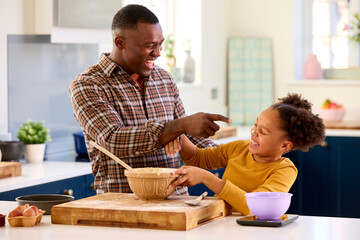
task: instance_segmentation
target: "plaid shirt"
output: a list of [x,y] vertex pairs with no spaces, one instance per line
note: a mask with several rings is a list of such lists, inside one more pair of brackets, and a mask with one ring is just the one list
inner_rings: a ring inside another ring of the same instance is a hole
[[[90,67],[84,72],[75,78],[70,87],[70,95],[75,117],[79,123],[84,133],[89,156],[92,163],[92,172],[95,178],[95,187],[98,192],[131,192],[122,166],[95,148],[87,143],[92,140],[108,150],[134,168],[151,167],[178,168],[180,164],[177,157],[167,157],[163,147],[159,145],[158,140],[164,129],[165,122],[186,116],[185,111],[175,83],[168,72],[156,66],[149,77],[144,79],[144,95],[141,94],[142,90],[136,82],[119,66],[109,58],[109,54],[102,54],[97,64]],[[188,136],[190,140],[200,148],[217,145],[208,139]],[[181,187],[180,194],[187,192]]]

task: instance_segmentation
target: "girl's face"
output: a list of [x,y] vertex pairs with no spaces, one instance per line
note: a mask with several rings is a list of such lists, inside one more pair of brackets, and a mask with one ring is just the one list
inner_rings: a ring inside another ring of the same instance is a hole
[[293,145],[290,141],[286,139],[286,133],[282,130],[280,128],[281,121],[279,115],[278,110],[270,108],[268,108],[259,115],[255,124],[251,130],[251,141],[249,149],[253,156],[256,162],[267,163],[276,161],[280,159],[283,154],[291,149]]

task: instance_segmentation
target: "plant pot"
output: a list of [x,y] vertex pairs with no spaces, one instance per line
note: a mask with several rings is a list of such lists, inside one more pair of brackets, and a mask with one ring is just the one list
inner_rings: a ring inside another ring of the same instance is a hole
[[28,163],[38,163],[43,161],[45,153],[45,148],[46,144],[44,143],[42,144],[25,144],[24,146],[25,158]]

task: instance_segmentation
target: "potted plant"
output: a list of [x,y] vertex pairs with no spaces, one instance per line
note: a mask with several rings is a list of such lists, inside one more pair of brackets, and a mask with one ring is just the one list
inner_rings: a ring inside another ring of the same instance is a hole
[[168,67],[168,71],[169,71],[176,82],[180,82],[180,70],[177,66],[176,68],[176,58],[174,54],[175,42],[175,41],[172,34],[169,34],[165,40],[164,45],[164,50],[166,57],[166,63]]
[[24,143],[24,149],[25,157],[26,161],[30,163],[43,161],[44,158],[46,142],[51,141],[50,130],[43,124],[46,122],[31,121],[30,118],[27,122],[23,123],[17,131],[17,135],[18,139]]
[[169,68],[170,73],[172,68],[176,66],[176,59],[174,55],[174,48],[175,42],[172,34],[169,34],[165,40],[164,45],[164,51],[166,55],[166,62]]

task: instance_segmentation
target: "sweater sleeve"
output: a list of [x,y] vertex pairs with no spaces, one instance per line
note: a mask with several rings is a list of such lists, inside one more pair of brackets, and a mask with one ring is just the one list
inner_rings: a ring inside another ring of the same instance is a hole
[[[273,172],[266,181],[257,188],[251,192],[288,192],[295,181],[297,176],[297,170],[295,166],[291,164],[292,165],[287,165],[279,168],[273,171]],[[246,202],[245,191],[228,180],[227,179],[225,185],[222,191],[218,196],[228,202],[231,206],[244,215],[248,215],[251,214]]]
[[225,144],[220,144],[220,146],[216,147],[210,147],[202,149],[197,148],[196,152],[193,157],[189,159],[184,161],[186,165],[196,166],[205,169],[211,170],[219,168],[225,168],[227,165],[228,161],[231,156],[232,155],[228,153],[233,153],[235,150],[239,145],[240,144],[236,145],[236,143],[241,143],[244,141],[240,140],[236,142],[232,142]]

